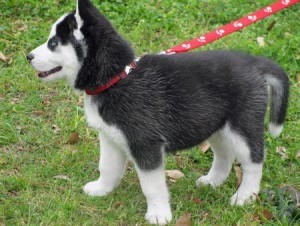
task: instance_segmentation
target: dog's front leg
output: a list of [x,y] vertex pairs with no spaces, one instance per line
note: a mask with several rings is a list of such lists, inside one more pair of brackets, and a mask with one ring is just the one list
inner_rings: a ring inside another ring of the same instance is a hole
[[160,166],[153,170],[142,170],[137,167],[137,170],[141,186],[142,189],[147,201],[147,212],[145,216],[146,220],[151,224],[155,224],[164,225],[172,220],[172,216],[171,209],[169,201],[169,196],[168,189],[166,183],[164,168],[163,164]]
[[101,149],[99,165],[100,176],[98,180],[87,183],[83,188],[85,193],[91,196],[104,196],[110,192],[114,190],[115,187],[119,184],[122,177],[124,173],[127,158],[123,150],[119,148],[114,144],[103,134],[101,134],[100,139],[100,147]]

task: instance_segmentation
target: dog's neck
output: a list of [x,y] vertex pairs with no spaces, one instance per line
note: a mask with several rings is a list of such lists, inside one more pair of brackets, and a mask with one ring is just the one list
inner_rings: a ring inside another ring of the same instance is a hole
[[94,90],[101,86],[108,84],[114,77],[124,71],[127,65],[134,61],[134,52],[130,45],[114,30],[111,30],[107,35],[107,33],[101,37],[101,34],[95,34],[96,37],[88,37],[86,42],[87,44],[87,55],[83,62],[82,66],[78,74],[77,78],[75,82],[75,88],[81,90]]
[[125,70],[124,70],[119,74],[116,75],[105,84],[103,85],[101,85],[92,90],[88,89],[85,90],[86,94],[89,95],[96,95],[101,93],[110,88],[115,84],[121,80],[121,79],[126,78],[129,73],[136,67],[136,63],[137,63],[139,59],[137,57],[135,60],[125,67]]

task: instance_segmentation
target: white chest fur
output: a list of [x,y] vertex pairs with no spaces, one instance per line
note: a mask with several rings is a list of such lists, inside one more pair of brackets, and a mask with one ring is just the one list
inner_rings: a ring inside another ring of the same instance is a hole
[[87,121],[89,125],[90,126],[99,131],[100,135],[100,140],[102,134],[106,136],[109,140],[124,151],[128,150],[127,140],[123,132],[115,125],[110,125],[105,122],[98,112],[98,109],[96,105],[92,103],[91,98],[92,100],[91,96],[86,95],[84,105]]

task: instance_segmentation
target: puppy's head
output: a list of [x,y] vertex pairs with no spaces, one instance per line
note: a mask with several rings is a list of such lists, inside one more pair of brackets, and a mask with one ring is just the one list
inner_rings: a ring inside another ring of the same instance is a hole
[[121,38],[111,24],[98,10],[89,0],[78,0],[76,10],[63,16],[58,20],[53,25],[49,36],[47,42],[36,48],[26,57],[36,71],[41,79],[47,81],[52,81],[60,79],[67,79],[70,84],[76,88],[81,89],[91,89],[101,84],[105,83],[113,76],[121,70],[134,59],[134,54],[127,42]]
[[87,47],[82,30],[88,30],[91,25],[91,17],[86,24],[83,17],[87,17],[92,11],[91,9],[96,10],[92,6],[89,0],[78,0],[76,11],[64,15],[57,20],[53,25],[47,41],[43,44],[32,51],[27,55],[27,59],[37,72],[38,77],[45,81],[54,81],[60,79],[66,79],[73,85],[80,70],[83,64],[84,59],[87,55]]
[[27,59],[31,64],[33,68],[37,71],[37,75],[43,80],[48,81],[52,81],[60,79],[66,78],[71,81],[74,80],[81,66],[84,53],[84,45],[83,40],[79,40],[74,34],[78,26],[75,19],[74,13],[70,13],[63,16],[58,20],[53,25],[49,36],[47,41],[43,44],[35,49],[29,54],[27,55]]

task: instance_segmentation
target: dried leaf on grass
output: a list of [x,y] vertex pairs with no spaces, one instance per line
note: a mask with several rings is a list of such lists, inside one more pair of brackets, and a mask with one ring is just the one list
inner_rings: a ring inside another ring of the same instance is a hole
[[66,180],[70,180],[68,176],[66,175],[58,175],[51,178],[55,179],[59,179]]
[[123,222],[118,223],[118,226],[130,226],[130,224],[126,222],[121,221]]
[[300,74],[298,74],[297,76],[296,74],[296,79],[298,84],[300,84]]
[[4,84],[5,91],[9,91],[11,87],[11,85],[9,84]]
[[169,179],[171,182],[175,182],[179,179],[183,177],[184,177],[184,175],[181,171],[177,170],[166,170],[166,174]]
[[176,226],[190,226],[191,224],[191,213],[187,213],[189,212],[186,213],[180,217],[178,219],[176,222]]
[[9,195],[15,197],[19,195],[19,193],[15,190],[11,190],[10,192],[9,190]]
[[300,158],[300,150],[298,150],[295,157],[298,158]]
[[256,199],[259,203],[261,200],[260,196],[256,193],[252,193],[256,198]]
[[198,204],[202,205],[203,203],[203,201],[202,200],[198,198],[194,198],[193,201]]
[[54,133],[57,133],[61,131],[61,130],[57,125],[53,124],[52,127],[52,131],[53,129]]
[[19,97],[13,97],[15,98],[10,98],[10,104],[18,104],[21,100],[21,98]]
[[263,209],[262,214],[263,218],[265,218],[267,220],[271,220],[273,218],[273,214],[267,209]]
[[209,150],[210,146],[210,144],[209,143],[205,141],[206,142],[204,142],[199,145],[199,149],[204,153],[205,153]]
[[79,134],[76,132],[72,132],[67,142],[67,143],[72,145],[78,143],[80,139]]
[[7,58],[0,50],[0,59],[5,62],[8,62],[9,60],[8,56]]
[[276,148],[276,153],[280,154],[282,159],[285,160],[283,159],[288,159],[288,154],[287,156],[286,151],[287,149],[285,147],[279,146],[277,147]]
[[176,156],[176,163],[178,168],[182,169],[184,165],[183,161],[181,156],[177,155]]
[[260,220],[260,216],[258,214],[254,214],[251,219],[251,222],[259,222]]
[[39,110],[32,112],[37,116],[41,116],[46,115],[46,112],[44,111]]
[[83,109],[84,105],[84,95],[79,95],[78,102],[78,106],[82,107]]
[[42,101],[42,105],[45,106],[47,106],[51,104],[51,103],[48,99],[44,98]]
[[126,171],[130,173],[133,172],[134,166],[132,162],[128,161],[126,165]]
[[272,219],[273,219],[273,214],[267,209],[265,208],[263,209],[258,212],[254,213],[251,218],[251,222],[249,222],[249,225],[252,225],[253,223],[258,224],[263,224],[268,221]]
[[291,176],[294,172],[294,167],[295,167],[293,163],[291,162],[289,162],[289,174],[291,174]]
[[30,148],[20,145],[17,147],[16,146],[17,151],[21,151],[22,152],[26,151],[30,151]]
[[26,25],[24,25],[18,28],[19,31],[24,31],[28,29],[28,26]]
[[126,207],[126,206],[125,202],[119,201],[116,202],[112,205],[114,209],[116,209],[122,206],[125,207]]
[[257,37],[257,41],[259,46],[262,47],[266,46],[265,45],[264,37]]
[[240,185],[242,181],[243,175],[241,168],[237,165],[235,165],[234,167],[236,178],[237,176],[237,180],[236,187],[238,188]]

